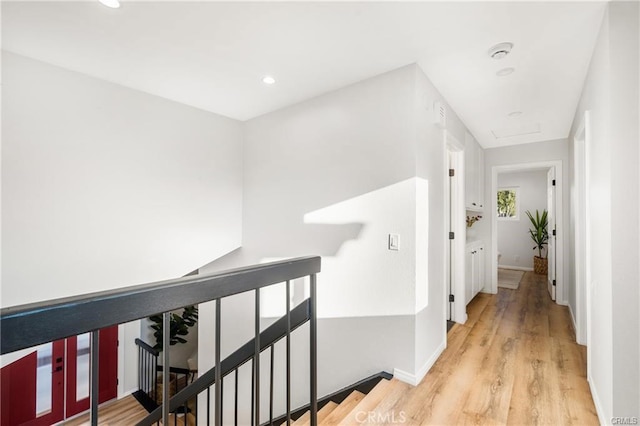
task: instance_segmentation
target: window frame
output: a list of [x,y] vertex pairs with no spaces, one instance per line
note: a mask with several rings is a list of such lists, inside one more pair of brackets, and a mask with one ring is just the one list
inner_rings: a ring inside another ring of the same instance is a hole
[[496,212],[496,216],[499,221],[520,221],[520,188],[517,186],[507,186],[498,188],[495,196],[497,201],[498,193],[502,191],[513,191],[515,194],[515,215],[510,217],[499,216],[498,207],[497,205]]

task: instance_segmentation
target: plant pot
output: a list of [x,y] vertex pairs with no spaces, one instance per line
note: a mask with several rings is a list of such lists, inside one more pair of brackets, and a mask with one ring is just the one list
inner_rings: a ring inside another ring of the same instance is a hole
[[[161,404],[163,396],[163,376],[160,372],[158,375],[157,382],[156,398],[156,403]],[[176,381],[177,377],[175,373],[170,373],[169,396],[170,398],[176,394]]]
[[536,274],[547,275],[548,273],[548,260],[547,258],[543,258],[536,256],[534,256],[534,271]]

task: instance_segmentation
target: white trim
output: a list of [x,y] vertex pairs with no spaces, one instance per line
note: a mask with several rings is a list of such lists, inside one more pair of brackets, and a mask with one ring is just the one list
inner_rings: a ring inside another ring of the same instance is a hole
[[[445,191],[448,195],[449,185],[452,185],[451,197],[453,210],[450,215],[448,203],[445,202],[444,211],[446,224],[443,235],[444,243],[444,248],[448,253],[450,241],[448,234],[450,230],[454,232],[456,237],[453,241],[451,258],[452,266],[451,270],[452,278],[452,292],[455,298],[451,315],[452,320],[458,323],[466,323],[467,317],[465,299],[465,259],[466,240],[464,236],[466,231],[465,186],[465,169],[464,152],[460,148],[465,146],[448,131],[443,130],[443,138],[445,159],[445,164],[449,164],[448,156],[451,155],[451,163],[456,172],[454,178],[447,178],[445,185]],[[444,283],[445,307],[444,311],[446,316],[448,311],[446,305],[449,292],[447,279]],[[445,256],[445,271],[450,269],[446,262],[449,256]],[[454,217],[450,224],[449,217]]]
[[424,378],[428,372],[432,367],[435,363],[446,347],[446,338],[439,346],[432,355],[425,363],[416,373],[415,375],[399,369],[395,368],[393,374],[395,378],[401,381],[409,384],[413,386],[417,386]]
[[589,373],[587,376],[589,386],[592,396],[596,410],[600,425],[610,424],[605,421],[604,412],[600,398],[593,383],[593,379]]
[[122,325],[118,325],[118,341],[119,343],[117,347],[117,375],[118,379],[117,390],[117,398],[119,399],[133,392],[127,392],[124,390],[125,378],[125,367],[124,369],[125,355],[124,351],[126,344],[126,339],[124,330],[125,326],[121,324]]
[[[589,111],[586,110],[574,136],[574,174],[575,196],[574,209],[575,213],[574,228],[574,282],[576,298],[576,342],[587,346],[587,360],[590,359],[589,341],[590,319],[590,295],[587,290],[590,279],[590,237],[588,224],[589,220],[589,173],[588,169],[590,137],[589,116]],[[583,293],[585,301],[584,306],[581,302]]]
[[501,269],[505,269],[523,271],[532,271],[535,270],[531,267],[512,266],[508,265],[498,265],[498,268]]
[[[562,160],[547,161],[515,164],[498,166],[493,166],[491,172],[491,194],[495,194],[498,188],[497,179],[499,173],[507,172],[522,171],[534,169],[542,169],[555,168],[556,190],[556,228],[560,230],[556,237],[556,289],[557,299],[556,303],[560,304],[564,300],[564,290],[565,286],[564,279],[564,236],[565,232],[564,223],[564,210],[569,207],[563,204],[563,192],[564,178],[562,164]],[[498,252],[497,241],[497,197],[491,196],[491,235],[492,247],[490,259],[491,271],[491,279],[488,284],[489,292],[493,293],[497,293],[497,273],[498,263],[497,256]]]

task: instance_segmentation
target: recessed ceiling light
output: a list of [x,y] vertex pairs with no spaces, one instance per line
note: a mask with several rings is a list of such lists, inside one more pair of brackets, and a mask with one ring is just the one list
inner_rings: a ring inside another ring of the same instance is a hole
[[262,78],[262,82],[268,85],[271,85],[275,83],[276,81],[273,77],[269,76],[265,76]]
[[110,8],[116,9],[120,7],[120,3],[119,0],[99,0],[100,3]]
[[488,53],[491,58],[496,59],[501,59],[508,55],[513,47],[513,43],[508,42],[504,42],[496,45],[489,49]]
[[508,67],[506,68],[501,69],[495,73],[497,74],[495,75],[502,77],[502,76],[506,76],[511,74],[516,70],[512,67]]
[[522,113],[521,111],[514,111],[508,114],[509,117],[517,117],[523,114]]

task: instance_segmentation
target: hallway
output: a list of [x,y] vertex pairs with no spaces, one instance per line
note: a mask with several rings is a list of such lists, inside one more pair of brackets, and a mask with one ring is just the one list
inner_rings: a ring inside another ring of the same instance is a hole
[[597,425],[598,420],[586,376],[586,348],[575,343],[575,337],[568,308],[556,304],[550,300],[546,287],[546,277],[527,271],[518,290],[500,288],[497,295],[480,293],[468,306],[469,318],[465,325],[456,324],[448,334],[448,346],[422,382],[414,388],[398,382],[395,402],[388,401],[385,408],[398,417],[402,411],[407,424],[508,424],[517,425],[554,424]]

